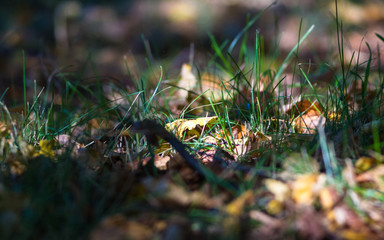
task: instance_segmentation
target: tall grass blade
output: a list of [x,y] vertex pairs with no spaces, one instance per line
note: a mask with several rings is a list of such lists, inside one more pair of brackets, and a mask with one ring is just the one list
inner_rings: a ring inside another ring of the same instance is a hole
[[271,7],[276,4],[277,1],[272,2],[269,6],[264,9],[249,21],[243,29],[238,33],[229,46],[228,51],[228,53],[232,53],[233,50],[239,40],[249,29],[262,15],[263,13]]
[[279,69],[278,69],[276,74],[273,80],[274,81],[280,78],[283,72],[287,67],[292,56],[295,52],[296,50],[301,44],[308,36],[313,30],[315,26],[316,25],[312,25],[307,31],[296,45],[291,50],[287,56],[284,60]]
[[24,50],[22,50],[22,54],[23,68],[23,83],[24,99],[24,115],[28,114],[27,113],[27,105],[26,88],[26,78],[25,61],[25,57]]
[[380,40],[384,42],[384,37],[377,33],[374,34],[380,39]]

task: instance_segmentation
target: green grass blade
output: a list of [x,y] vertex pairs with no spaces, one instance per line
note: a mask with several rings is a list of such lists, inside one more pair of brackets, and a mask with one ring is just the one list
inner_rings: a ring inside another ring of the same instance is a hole
[[252,27],[255,22],[261,17],[263,13],[271,7],[276,4],[276,1],[275,1],[269,5],[269,6],[264,9],[249,21],[243,29],[239,32],[231,43],[228,49],[228,53],[231,53],[239,40],[249,29],[251,27]]
[[312,25],[307,31],[296,45],[291,50],[281,65],[279,69],[278,69],[276,74],[273,80],[274,81],[280,78],[283,72],[286,68],[287,67],[289,62],[291,58],[294,54],[296,50],[301,44],[308,36],[313,30],[315,26],[316,25]]
[[163,70],[161,65],[160,68],[161,73],[160,78],[156,87],[152,95],[146,104],[146,106],[144,110],[144,113],[146,113],[153,99],[157,92],[162,81],[163,74]]
[[380,40],[384,42],[384,37],[377,33],[374,34],[380,39]]
[[325,109],[323,105],[320,100],[319,95],[318,95],[316,90],[311,83],[307,76],[303,70],[303,69],[300,68],[301,73],[302,73],[305,78],[305,79],[309,85],[313,92],[316,98],[322,109]]

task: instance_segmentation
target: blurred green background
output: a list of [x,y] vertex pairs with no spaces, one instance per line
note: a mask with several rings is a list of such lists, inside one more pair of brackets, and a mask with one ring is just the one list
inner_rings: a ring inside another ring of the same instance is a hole
[[[254,46],[255,30],[259,31],[264,40],[264,46],[266,54],[277,52],[282,59],[298,41],[300,20],[303,19],[302,34],[314,23],[315,29],[301,49],[299,59],[304,62],[315,62],[336,61],[336,31],[334,1],[299,1],[293,0],[277,1],[274,5],[272,0],[253,1],[249,0],[165,0],[153,1],[149,0],[125,1],[63,1],[41,0],[27,1],[4,1],[0,10],[0,94],[7,90],[4,100],[16,103],[20,100],[23,75],[22,50],[25,54],[27,87],[32,88],[35,79],[39,85],[45,85],[50,77],[63,68],[67,71],[74,71],[92,65],[92,70],[84,71],[83,77],[94,75],[106,76],[117,79],[128,85],[130,80],[127,75],[124,61],[145,65],[145,57],[162,64],[170,76],[177,76],[181,64],[188,61],[190,46],[194,43],[195,59],[205,55],[208,59],[211,52],[209,33],[213,35],[219,43],[233,39],[246,24],[247,20],[271,5],[249,31],[249,45]],[[373,33],[384,35],[384,4],[382,0],[339,1],[339,13],[344,25],[346,49],[346,59],[351,56],[353,51],[358,49],[362,40],[369,42],[374,50],[378,39]],[[366,46],[362,44],[362,54],[367,53]]]

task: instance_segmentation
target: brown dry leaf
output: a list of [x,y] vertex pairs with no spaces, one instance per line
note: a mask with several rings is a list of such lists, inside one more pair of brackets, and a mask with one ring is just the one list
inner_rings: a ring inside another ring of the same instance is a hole
[[[162,156],[158,154],[155,154],[154,157],[154,164],[157,169],[162,170],[167,170],[167,165],[171,158],[170,156]],[[145,166],[150,162],[151,158],[152,157],[148,157],[141,160],[142,166]]]
[[8,134],[9,130],[8,125],[5,123],[1,121],[0,122],[0,136],[4,136]]
[[[243,125],[236,125],[230,128],[230,130],[228,129],[222,130],[216,134],[217,140],[218,138],[220,143],[220,139],[226,139],[226,136],[228,136],[231,143],[233,147],[233,151],[236,155],[237,156],[243,155],[248,152],[248,147],[250,140],[251,131],[246,129],[247,128]],[[224,148],[228,147],[227,144],[220,144],[220,147]]]
[[181,140],[184,136],[185,133],[185,138],[188,139],[195,137],[199,137],[201,134],[203,130],[207,130],[215,124],[218,122],[216,115],[212,117],[204,117],[191,120],[185,119],[180,119],[176,120],[171,123],[167,123],[165,127],[167,131],[174,131],[176,136]]
[[[382,233],[382,239],[384,239],[384,207],[382,203],[383,202],[379,200],[377,201],[361,199],[363,200],[360,202],[360,206],[365,212],[368,216],[370,221],[369,222],[371,228],[377,230],[377,231]],[[383,193],[378,193],[381,194]]]
[[14,175],[20,175],[24,173],[27,169],[25,160],[24,160],[19,157],[13,156],[6,158],[6,163],[7,163],[10,169],[11,174]]
[[286,223],[280,219],[275,218],[268,215],[260,211],[252,210],[249,213],[250,218],[261,223],[261,226],[252,231],[251,235],[249,239],[284,239],[284,236],[286,236],[286,230],[288,227]]
[[221,200],[207,196],[207,195],[200,191],[192,191],[190,192],[181,186],[175,184],[164,178],[160,179],[147,178],[143,180],[143,184],[153,197],[154,198],[150,200],[155,204],[161,204],[169,206],[174,206],[189,207],[191,204],[195,207],[209,208],[221,206]]
[[[167,164],[170,160],[170,156],[166,156],[162,157],[159,155],[155,155],[154,164],[158,169],[163,170],[167,170]],[[159,157],[156,157],[157,156]]]
[[95,240],[101,240],[108,239],[112,240],[131,239],[143,240],[152,239],[154,235],[154,231],[150,227],[143,224],[139,222],[133,220],[129,220],[121,214],[117,214],[108,217],[103,220],[96,229],[92,231],[90,235],[90,239]]
[[322,109],[320,105],[317,101],[313,102],[306,100],[302,100],[294,105],[291,109],[295,117],[294,124],[296,132],[304,134],[315,134],[317,127],[325,125],[325,118],[321,115]]
[[314,240],[319,239],[317,240],[325,239],[328,234],[328,232],[321,216],[318,212],[317,212],[311,207],[307,207],[303,209],[302,210],[299,214],[295,224],[298,232],[300,236],[300,239],[312,239]]
[[335,207],[330,211],[329,211],[327,215],[328,219],[337,224],[337,226],[341,227],[345,227],[354,229],[358,229],[362,230],[366,228],[365,224],[362,218],[358,215],[349,207],[345,204],[344,203]]
[[241,195],[231,202],[225,207],[225,211],[233,216],[240,216],[243,212],[244,208],[254,200],[254,192],[250,190],[249,190],[245,192],[241,194]]
[[372,169],[361,174],[356,177],[356,181],[359,183],[364,182],[374,182],[380,191],[384,192],[384,164],[382,164]]
[[261,149],[259,148],[263,146],[267,147],[270,147],[270,142],[271,144],[272,138],[260,132],[253,133],[255,132],[250,131],[249,134],[249,139],[246,143],[246,152],[248,157],[257,157],[261,154],[256,151],[253,150]]

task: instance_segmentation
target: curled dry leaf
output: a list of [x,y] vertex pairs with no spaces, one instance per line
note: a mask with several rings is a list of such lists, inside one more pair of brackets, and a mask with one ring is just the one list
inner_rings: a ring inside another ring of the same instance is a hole
[[384,164],[382,164],[372,169],[361,174],[356,177],[356,181],[359,183],[366,182],[374,182],[379,190],[383,192],[384,192]]
[[181,139],[185,136],[186,140],[195,137],[199,137],[201,134],[203,130],[209,130],[212,126],[216,124],[218,120],[216,116],[212,116],[214,117],[204,117],[191,120],[185,119],[180,119],[176,120],[171,123],[167,123],[165,128],[169,131],[174,131],[176,136],[180,139]]
[[[233,145],[233,151],[236,159],[240,156],[247,154],[247,157],[257,157],[258,153],[255,150],[259,149],[261,146],[266,145],[271,142],[271,137],[268,136],[260,132],[256,132],[256,133],[251,130],[246,128],[246,126],[241,124],[242,125],[236,125],[231,128],[231,131],[227,130],[218,132],[215,136],[219,139],[226,139],[225,135],[228,136],[230,141]],[[228,144],[221,144],[220,147],[225,148],[229,148]]]
[[291,112],[295,118],[294,123],[296,132],[304,134],[312,134],[316,133],[317,127],[325,125],[325,119],[322,115],[322,109],[320,104],[316,101],[312,103],[311,101],[307,100],[303,100],[297,103],[287,112]]

